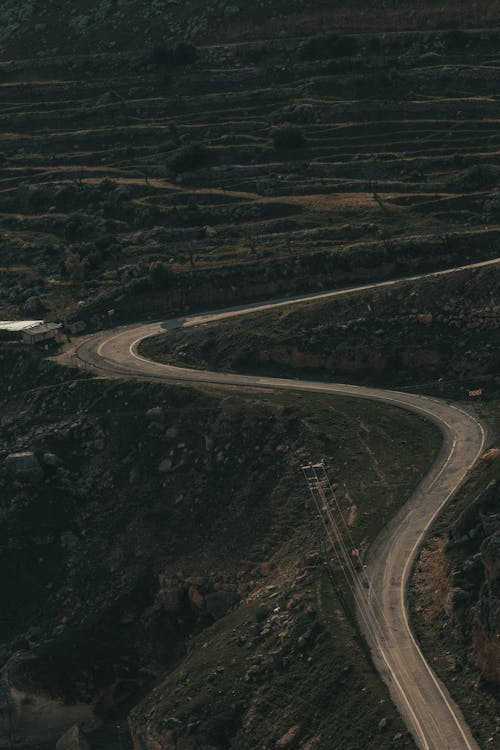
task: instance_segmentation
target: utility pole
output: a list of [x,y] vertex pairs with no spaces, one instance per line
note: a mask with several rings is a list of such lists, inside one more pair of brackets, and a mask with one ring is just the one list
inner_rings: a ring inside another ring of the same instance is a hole
[[368,586],[363,566],[359,557],[359,551],[354,545],[349,527],[345,519],[336,494],[328,476],[324,460],[316,463],[309,462],[301,467],[313,502],[313,509],[317,517],[322,535],[322,540],[320,544],[320,554],[323,554],[330,570],[332,570],[332,558],[326,552],[328,543],[350,589],[358,589],[360,584],[365,588]]

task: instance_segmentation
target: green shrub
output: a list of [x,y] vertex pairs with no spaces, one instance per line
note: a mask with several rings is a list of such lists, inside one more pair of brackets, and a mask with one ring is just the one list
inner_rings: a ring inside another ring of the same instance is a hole
[[468,44],[469,40],[469,35],[465,31],[458,29],[454,29],[445,33],[444,38],[447,50],[450,52],[459,52],[465,50]]
[[272,133],[273,142],[275,149],[288,149],[299,148],[304,145],[305,141],[302,131],[298,126],[287,124],[282,126],[275,128]]
[[176,173],[188,171],[199,168],[205,163],[208,157],[208,149],[200,143],[193,143],[175,150],[172,154],[168,162],[168,168]]
[[86,262],[80,256],[79,252],[72,252],[69,248],[66,252],[63,264],[64,270],[66,274],[71,280],[78,281],[83,281],[86,274]]
[[183,66],[195,62],[198,57],[198,49],[193,45],[186,42],[181,42],[175,45],[162,44],[154,47],[147,57],[148,61],[155,64],[162,65]]
[[500,176],[500,169],[494,165],[486,164],[477,164],[467,169],[463,176],[462,185],[464,189],[480,190],[495,187],[498,183]]
[[356,97],[360,99],[372,99],[381,98],[393,100],[398,99],[404,95],[406,89],[404,80],[396,70],[390,70],[389,72],[383,71],[377,71],[372,74],[368,74],[355,80],[354,84]]
[[307,60],[331,58],[350,56],[355,55],[358,50],[358,43],[355,38],[346,36],[338,36],[334,34],[326,34],[309,39],[301,46],[301,56]]
[[249,63],[258,63],[269,53],[269,49],[265,43],[258,43],[250,45],[241,48],[239,53],[242,61]]

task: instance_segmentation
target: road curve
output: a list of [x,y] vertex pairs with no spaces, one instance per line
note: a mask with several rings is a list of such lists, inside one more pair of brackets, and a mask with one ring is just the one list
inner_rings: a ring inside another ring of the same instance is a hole
[[[87,337],[75,350],[72,361],[110,374],[136,378],[199,384],[206,383],[236,387],[303,391],[363,398],[390,404],[426,417],[439,427],[443,435],[442,449],[432,468],[409,500],[372,545],[367,562],[370,589],[358,589],[358,619],[371,649],[374,661],[419,748],[423,750],[480,750],[460,711],[426,661],[410,629],[407,606],[407,589],[413,563],[430,525],[463,481],[485,447],[486,435],[484,427],[476,417],[465,410],[435,398],[359,386],[199,371],[152,362],[138,354],[138,345],[144,338],[176,328],[187,327],[259,310],[299,303],[314,298],[344,294],[398,282],[385,282],[354,289],[312,295],[172,319],[166,322],[133,325]],[[60,361],[68,363],[67,354]]]

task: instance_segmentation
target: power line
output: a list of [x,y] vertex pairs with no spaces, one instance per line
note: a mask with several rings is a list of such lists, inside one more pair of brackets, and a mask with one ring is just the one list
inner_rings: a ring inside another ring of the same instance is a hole
[[316,513],[320,516],[322,527],[344,577],[367,633],[371,633],[376,646],[382,651],[381,645],[384,639],[383,625],[389,629],[382,605],[372,588],[358,550],[354,546],[350,529],[345,519],[338,499],[328,476],[324,461],[316,463],[311,462],[301,467],[311,495]]

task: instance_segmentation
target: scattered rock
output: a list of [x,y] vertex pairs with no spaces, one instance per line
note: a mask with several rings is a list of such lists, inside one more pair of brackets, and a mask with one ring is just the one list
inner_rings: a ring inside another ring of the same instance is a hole
[[389,724],[390,723],[388,717],[384,717],[379,721],[378,726],[378,730],[379,732],[383,732],[388,728]]

